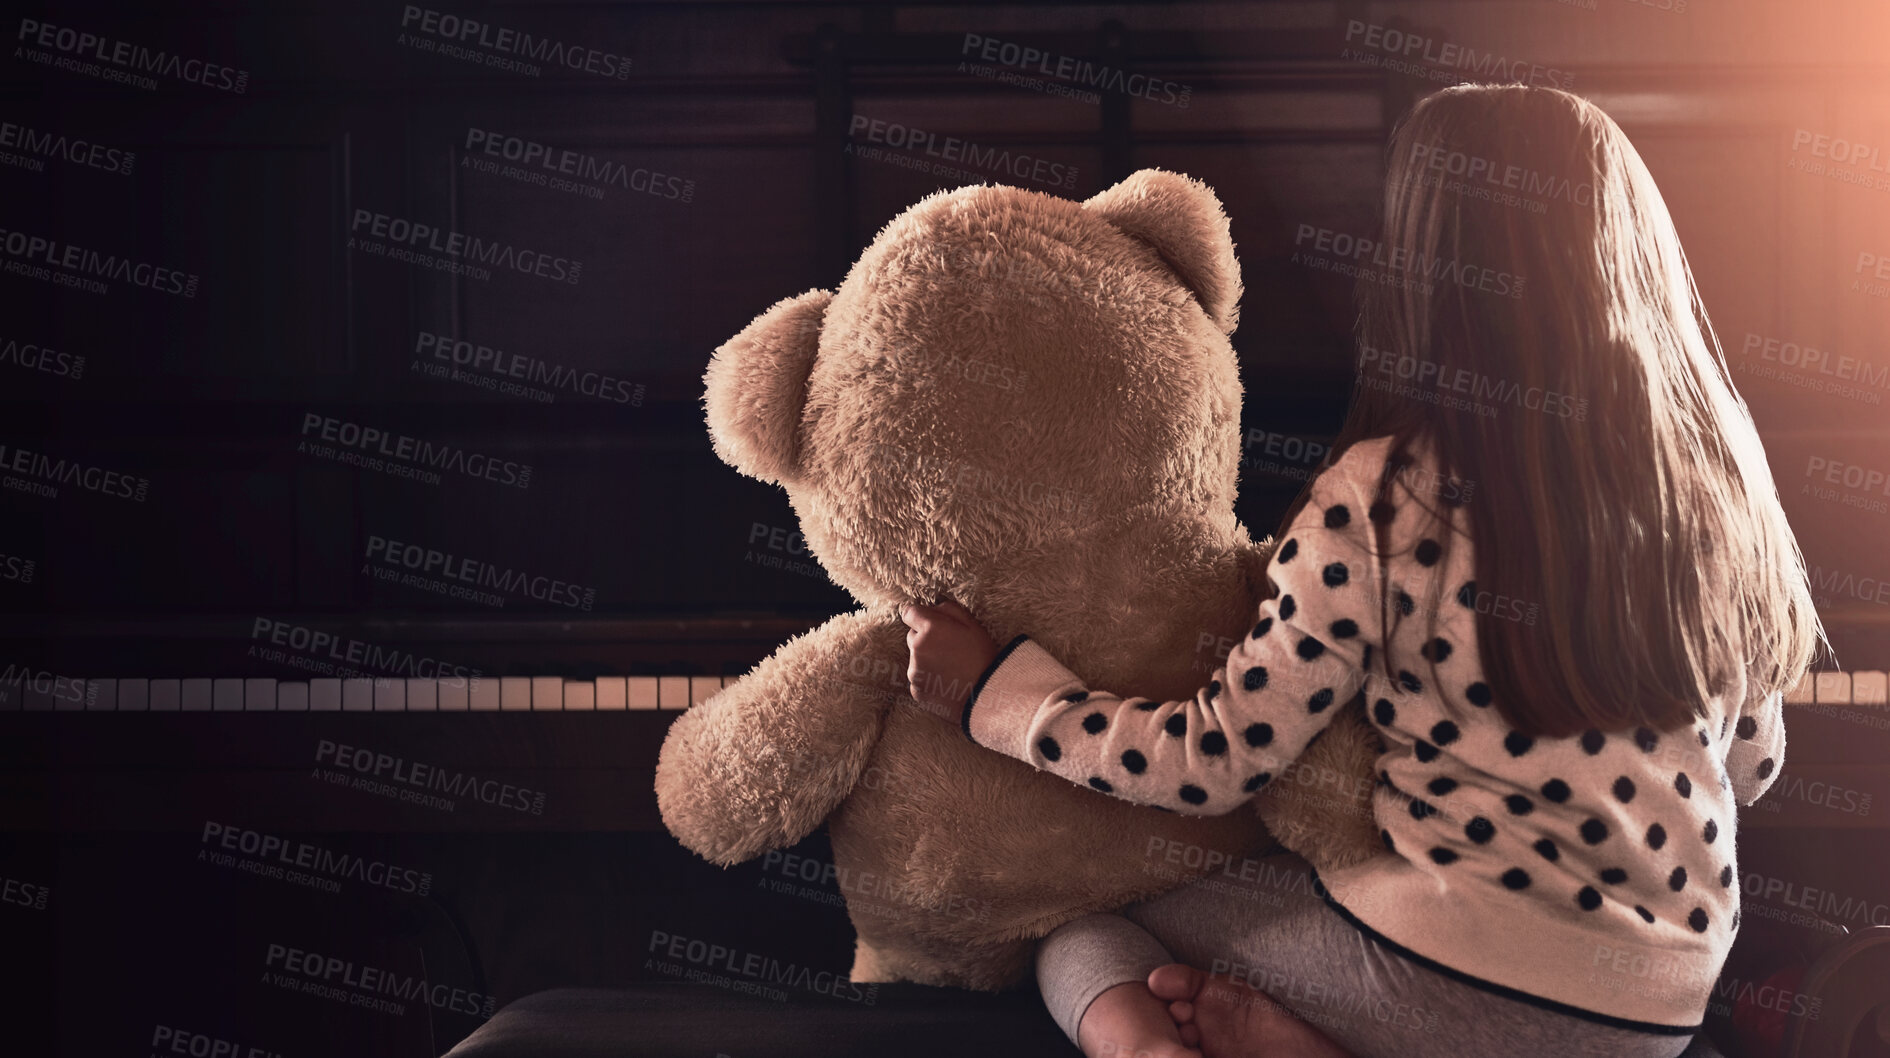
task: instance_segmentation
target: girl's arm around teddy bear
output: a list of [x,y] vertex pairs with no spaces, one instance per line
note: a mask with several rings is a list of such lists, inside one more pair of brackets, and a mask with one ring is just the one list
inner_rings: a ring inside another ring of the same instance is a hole
[[1261,605],[1256,623],[1206,685],[1189,700],[1164,702],[1092,690],[1039,645],[1022,635],[1002,649],[971,643],[964,608],[908,607],[906,614],[915,696],[924,699],[922,682],[950,684],[971,657],[985,662],[959,718],[968,738],[1054,774],[1119,798],[1199,815],[1223,814],[1250,800],[1302,752],[1361,686],[1374,645],[1383,643],[1374,584],[1380,571],[1361,468],[1344,459],[1315,482],[1312,497],[1286,531],[1266,571],[1279,591]]

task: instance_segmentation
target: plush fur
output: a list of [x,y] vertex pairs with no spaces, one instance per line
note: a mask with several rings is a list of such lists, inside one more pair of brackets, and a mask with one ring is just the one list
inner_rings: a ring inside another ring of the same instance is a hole
[[983,749],[906,698],[902,603],[951,595],[971,608],[1000,642],[1025,630],[1092,685],[1130,694],[1184,697],[1205,683],[1264,598],[1266,553],[1233,515],[1240,451],[1240,383],[1231,342],[1241,285],[1227,220],[1212,190],[1182,175],[1146,169],[1083,203],[1005,186],[974,186],[929,196],[886,225],[834,293],[816,290],[777,303],[716,352],[706,375],[707,420],[717,453],[743,473],[784,486],[812,553],[863,606],[789,642],[742,679],[677,719],[663,748],[655,785],[666,825],[689,848],[723,866],[795,843],[825,821],[858,939],[853,978],[999,989],[1028,973],[1032,941],[1071,918],[1149,897],[1270,844],[1261,817],[1298,852],[1330,867],[1380,850],[1368,809],[1377,739],[1354,704],[1253,810],[1205,819],[1129,805]]

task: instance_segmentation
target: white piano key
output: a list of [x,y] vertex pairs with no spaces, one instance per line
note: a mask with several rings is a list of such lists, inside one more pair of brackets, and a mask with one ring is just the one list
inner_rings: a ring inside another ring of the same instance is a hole
[[312,679],[309,684],[310,711],[340,711],[343,703],[343,688],[341,679],[331,678]]
[[470,709],[477,711],[498,711],[501,706],[501,682],[499,678],[491,677],[482,677],[470,683],[469,690]]
[[700,705],[713,695],[719,692],[721,688],[721,681],[719,676],[691,676],[690,681],[690,706]]
[[684,710],[690,706],[690,678],[686,676],[659,676],[658,699],[659,708],[666,710]]
[[438,703],[440,711],[466,711],[469,707],[469,691],[471,684],[467,677],[444,678],[438,681]]
[[561,711],[564,707],[564,680],[560,677],[532,677],[531,682],[531,708],[535,711]]
[[342,697],[342,710],[347,711],[372,711],[374,703],[373,680],[366,678],[348,678],[341,681]]
[[151,711],[175,711],[181,709],[181,681],[176,679],[155,679],[150,681],[149,690]]
[[86,707],[88,684],[87,680],[47,675],[49,694],[52,700],[54,709],[60,711],[83,711]]
[[529,711],[531,707],[531,678],[506,676],[499,679],[500,709],[506,711]]
[[188,678],[182,680],[182,695],[181,708],[185,711],[209,711],[212,707],[212,680],[207,678]]
[[278,683],[276,709],[280,712],[294,711],[299,712],[309,711],[310,705],[310,684],[303,682],[290,681]]
[[1814,694],[1816,702],[1820,704],[1851,704],[1851,675],[1847,672],[1835,672],[1825,671],[1815,673],[1814,684]]
[[1890,703],[1887,699],[1887,691],[1890,691],[1890,675],[1882,671],[1864,671],[1852,673],[1852,699],[1854,704],[1865,705],[1885,705]]
[[420,679],[415,678],[406,680],[406,706],[408,711],[436,711],[438,707],[438,681],[431,679]]
[[596,684],[588,682],[568,681],[563,684],[563,709],[567,711],[594,711],[596,707]]
[[16,686],[23,699],[23,708],[30,711],[53,711],[60,706],[54,695],[58,685],[56,680],[49,678],[45,680],[38,679],[35,674],[27,673],[19,681]]
[[118,683],[118,711],[146,711],[150,708],[149,701],[149,691],[150,681],[146,679],[120,679]]
[[1784,691],[1783,700],[1786,704],[1811,704],[1814,700],[1815,673],[1807,671],[1796,686]]
[[276,711],[278,707],[278,682],[272,678],[251,678],[244,681],[244,711]]
[[219,678],[212,681],[212,708],[216,711],[241,711],[244,707],[244,689],[243,680],[238,678]]
[[114,679],[87,680],[86,689],[87,695],[84,707],[88,710],[114,711],[117,707],[118,680]]
[[405,698],[406,682],[404,678],[377,678],[374,682],[374,710],[383,712],[404,711],[406,706]]
[[600,710],[621,710],[628,707],[626,678],[622,677],[599,677],[595,683],[596,708]]
[[627,708],[635,710],[655,710],[659,708],[659,678],[651,676],[633,676],[627,678]]

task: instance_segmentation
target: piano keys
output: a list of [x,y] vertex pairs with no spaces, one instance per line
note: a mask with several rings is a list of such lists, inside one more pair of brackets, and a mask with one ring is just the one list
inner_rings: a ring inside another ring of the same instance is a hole
[[[122,677],[73,680],[85,693],[9,693],[0,687],[0,709],[106,712],[188,711],[249,712],[359,711],[380,713],[493,711],[518,712],[680,711],[701,703],[739,677],[728,675],[675,674],[614,676],[579,681],[555,676],[512,676],[430,679],[372,678],[288,680],[253,678],[154,679]],[[1885,671],[1813,671],[1783,696],[1786,705],[1890,706],[1890,678]]]

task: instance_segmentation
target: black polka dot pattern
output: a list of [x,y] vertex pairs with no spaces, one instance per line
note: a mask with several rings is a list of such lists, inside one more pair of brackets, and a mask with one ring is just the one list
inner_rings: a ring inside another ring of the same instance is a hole
[[1297,603],[1291,594],[1283,595],[1278,604],[1278,612],[1281,619],[1290,621],[1297,611]]
[[1047,736],[1040,739],[1037,745],[1039,752],[1047,761],[1055,762],[1061,758],[1061,749],[1058,743],[1052,738]]
[[1078,690],[1064,695],[1062,700],[1071,703],[1079,703],[1085,701],[1089,697],[1090,692],[1086,690]]
[[1123,768],[1131,774],[1140,774],[1146,770],[1147,760],[1145,756],[1137,750],[1129,749],[1121,754],[1120,761]]
[[1274,621],[1273,617],[1266,617],[1259,621],[1254,627],[1251,633],[1251,638],[1257,640],[1264,637],[1272,628]]
[[1461,857],[1458,853],[1446,847],[1432,847],[1429,853],[1430,858],[1439,865],[1448,865],[1457,861]]
[[1430,734],[1431,741],[1440,747],[1452,744],[1457,741],[1460,736],[1460,731],[1455,723],[1445,720],[1433,725]]
[[1425,659],[1434,663],[1441,663],[1449,658],[1453,650],[1452,645],[1440,636],[1433,639],[1424,646],[1420,652]]
[[1179,788],[1179,796],[1181,800],[1191,805],[1197,805],[1204,804],[1208,798],[1206,791],[1199,787],[1189,784],[1185,784]]
[[1269,745],[1273,741],[1274,731],[1270,724],[1263,722],[1257,722],[1247,727],[1242,735],[1248,747],[1257,748]]
[[1373,705],[1373,717],[1378,725],[1388,727],[1392,725],[1396,718],[1396,710],[1394,706],[1388,699],[1380,698]]
[[1691,798],[1692,784],[1688,776],[1683,772],[1677,774],[1674,783],[1675,790],[1681,798]]
[[1605,884],[1616,885],[1624,883],[1628,880],[1628,874],[1624,869],[1617,867],[1610,867],[1600,872],[1600,878]]
[[1372,504],[1368,511],[1368,519],[1376,525],[1387,525],[1395,519],[1396,508],[1384,501],[1379,501]]
[[1606,824],[1598,818],[1591,817],[1582,824],[1579,831],[1582,838],[1589,845],[1598,845],[1609,838],[1610,831]]
[[1351,511],[1343,504],[1330,507],[1325,511],[1324,520],[1327,529],[1341,529],[1351,523]]
[[1395,607],[1400,616],[1409,616],[1415,612],[1416,606],[1414,598],[1403,590],[1398,590],[1395,597]]
[[1472,704],[1479,707],[1486,707],[1490,705],[1493,699],[1491,690],[1487,684],[1479,681],[1468,686],[1465,691],[1465,698]]
[[1248,793],[1256,792],[1269,782],[1271,777],[1270,773],[1259,773],[1249,778],[1243,785],[1243,790]]
[[1330,706],[1335,699],[1334,691],[1328,687],[1315,692],[1309,699],[1307,705],[1309,712],[1317,714]]
[[1666,843],[1668,837],[1665,829],[1659,822],[1650,825],[1646,833],[1646,841],[1649,847],[1654,850],[1660,850]]
[[1219,731],[1210,731],[1205,733],[1200,737],[1199,746],[1201,753],[1208,756],[1219,756],[1226,753],[1228,746],[1228,741],[1225,735]]
[[1636,786],[1629,777],[1621,776],[1616,779],[1612,786],[1612,793],[1617,800],[1624,804],[1632,802],[1636,794]]
[[1263,666],[1253,666],[1246,671],[1242,679],[1243,688],[1247,691],[1252,692],[1264,689],[1267,685],[1269,677],[1268,670]]
[[1505,736],[1504,743],[1505,750],[1513,757],[1520,757],[1529,752],[1535,744],[1535,740],[1518,732],[1512,731]]
[[1296,652],[1302,660],[1310,661],[1316,659],[1325,653],[1327,649],[1323,643],[1309,636],[1300,640],[1296,647]]
[[1175,712],[1168,717],[1164,724],[1164,730],[1170,736],[1179,738],[1185,736],[1187,732],[1187,715],[1182,712]]
[[1521,868],[1510,868],[1501,877],[1502,884],[1509,890],[1517,891],[1528,888],[1531,883],[1531,879],[1528,873]]
[[1696,907],[1689,913],[1687,921],[1689,925],[1695,932],[1704,933],[1708,929],[1709,923],[1708,915],[1703,908]]
[[1604,747],[1606,742],[1605,735],[1598,730],[1590,729],[1581,736],[1580,743],[1584,751],[1591,756],[1599,754]]
[[1407,670],[1400,670],[1398,674],[1398,682],[1402,689],[1410,693],[1421,693],[1423,689],[1423,684],[1416,675]]
[[1577,903],[1584,911],[1593,911],[1599,908],[1602,903],[1601,894],[1591,886],[1583,886],[1577,895]]
[[1572,791],[1566,782],[1558,778],[1547,781],[1540,789],[1542,796],[1551,801],[1559,804],[1567,801],[1571,795]]
[[1530,814],[1534,809],[1534,803],[1528,798],[1519,794],[1510,794],[1505,797],[1505,805],[1508,811],[1513,815],[1521,816]]
[[1416,549],[1415,556],[1418,562],[1425,567],[1435,566],[1441,556],[1442,547],[1435,539],[1425,538],[1419,544]]
[[1114,788],[1112,784],[1100,777],[1090,777],[1087,781],[1089,786],[1096,790],[1105,793],[1112,793]]
[[1324,567],[1322,571],[1322,582],[1329,588],[1340,588],[1347,584],[1350,578],[1349,568],[1341,562],[1333,562]]
[[1296,538],[1289,538],[1281,547],[1276,556],[1277,563],[1283,565],[1291,562],[1297,554],[1299,545]]
[[1092,712],[1085,717],[1082,723],[1083,730],[1087,733],[1093,735],[1099,734],[1108,728],[1108,718],[1102,712]]
[[1356,637],[1359,631],[1357,623],[1350,619],[1341,619],[1330,623],[1329,632],[1334,639],[1344,640]]

